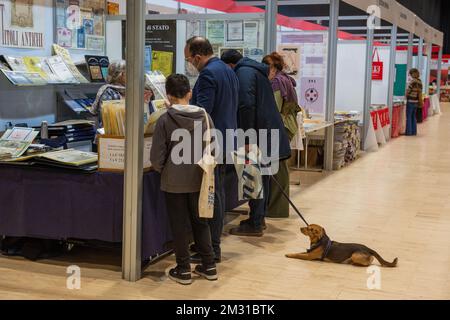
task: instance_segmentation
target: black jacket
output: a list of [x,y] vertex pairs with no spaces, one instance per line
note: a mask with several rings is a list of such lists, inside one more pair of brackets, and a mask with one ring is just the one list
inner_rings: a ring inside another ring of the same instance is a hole
[[280,133],[278,142],[279,150],[279,159],[284,160],[291,157],[291,153],[290,142],[280,114],[277,108],[275,99],[271,83],[268,77],[269,71],[268,66],[248,58],[243,58],[238,63],[234,69],[239,80],[239,96],[238,119],[238,127],[244,130],[253,129],[257,130],[264,129],[268,129],[268,149],[267,153],[271,158],[276,149],[272,150],[270,130],[274,129],[278,129]]

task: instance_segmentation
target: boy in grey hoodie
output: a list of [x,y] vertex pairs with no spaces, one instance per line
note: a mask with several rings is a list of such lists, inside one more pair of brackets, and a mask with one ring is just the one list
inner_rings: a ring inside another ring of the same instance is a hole
[[[189,82],[185,75],[175,74],[168,77],[166,83],[166,92],[171,105],[166,114],[162,115],[156,124],[150,158],[154,169],[161,173],[161,190],[165,192],[167,210],[173,235],[177,267],[169,271],[169,278],[181,284],[192,284],[189,248],[189,234],[192,226],[195,243],[202,258],[202,264],[195,267],[195,273],[209,280],[218,280],[208,221],[199,217],[198,203],[202,180],[203,172],[198,163],[202,157],[204,148],[203,135],[207,128],[206,115],[212,128],[214,127],[212,121],[200,107],[188,105],[192,95]],[[186,143],[185,138],[190,138],[190,143]],[[194,150],[198,145],[201,150]],[[196,131],[202,134],[194,135]],[[201,140],[196,142],[194,137]]]

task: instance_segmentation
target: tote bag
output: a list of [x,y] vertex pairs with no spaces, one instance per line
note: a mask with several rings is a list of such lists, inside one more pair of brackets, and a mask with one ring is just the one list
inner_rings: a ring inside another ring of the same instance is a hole
[[214,170],[217,164],[215,157],[212,156],[211,149],[211,130],[208,116],[205,110],[203,110],[206,120],[207,128],[206,133],[206,137],[207,141],[204,153],[202,158],[197,164],[202,168],[203,172],[202,182],[201,187],[198,204],[199,210],[199,217],[208,219],[213,218],[214,213],[215,193],[215,181]]
[[[372,66],[373,70],[372,75],[372,80],[383,80],[383,75],[384,65],[380,58],[379,54],[378,49],[375,49],[373,55],[373,62]],[[375,56],[377,56],[377,60],[375,62]]]

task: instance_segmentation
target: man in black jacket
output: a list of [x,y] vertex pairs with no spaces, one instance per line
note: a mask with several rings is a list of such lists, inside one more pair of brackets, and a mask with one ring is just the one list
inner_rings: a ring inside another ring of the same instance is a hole
[[[271,84],[268,77],[270,68],[266,65],[248,58],[244,58],[240,52],[231,48],[223,53],[221,59],[235,71],[239,81],[238,127],[245,131],[251,129],[257,130],[259,136],[260,130],[267,130],[267,150],[260,150],[265,154],[273,161],[285,160],[291,156],[290,144],[281,116],[278,111]],[[230,233],[234,235],[251,236],[263,236],[264,221],[269,197],[270,176],[266,175],[263,178],[263,187],[264,199],[252,200],[249,201],[250,211],[250,218],[241,222],[240,226],[231,230]],[[271,130],[278,130],[278,140],[275,145],[271,145]],[[262,148],[261,141],[258,141],[259,147]]]

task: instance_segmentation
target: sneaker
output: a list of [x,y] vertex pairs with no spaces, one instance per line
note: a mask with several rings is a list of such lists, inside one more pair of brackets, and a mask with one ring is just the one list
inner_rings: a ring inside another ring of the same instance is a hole
[[203,277],[210,281],[214,281],[218,279],[217,271],[216,266],[206,267],[202,265],[197,265],[195,268],[194,273]]
[[[197,254],[192,255],[190,259],[191,263],[196,264],[201,264],[202,262],[202,258],[200,254],[199,253],[195,253]],[[221,263],[221,256],[218,256],[216,255],[214,260],[216,264],[217,263]]]
[[195,244],[192,244],[190,247],[190,251],[195,252],[193,253],[198,253],[198,250]]
[[[245,224],[250,224],[250,219],[245,219],[247,220],[242,220],[240,223],[241,226]],[[266,224],[265,219],[263,219],[262,224],[262,229],[265,230],[267,229],[267,225]]]
[[249,224],[243,224],[239,226],[239,227],[231,229],[230,232],[231,235],[242,236],[258,237],[262,237],[263,235],[263,231],[262,227],[260,228],[256,228],[252,226]]
[[183,285],[188,285],[192,284],[192,278],[191,271],[189,270],[181,270],[181,269],[177,267],[170,270],[168,275],[170,279],[174,281]]

